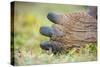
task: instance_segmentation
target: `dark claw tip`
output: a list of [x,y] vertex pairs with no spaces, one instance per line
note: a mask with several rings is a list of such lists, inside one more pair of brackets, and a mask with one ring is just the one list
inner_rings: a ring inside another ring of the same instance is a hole
[[49,12],[47,16],[47,18],[51,21],[55,23],[58,23],[59,19],[59,15],[56,14],[52,12]]
[[[63,48],[59,46],[60,43],[57,42],[49,42],[50,41],[42,42],[42,43],[40,43],[40,46],[43,50],[50,50],[51,49],[53,53],[56,54],[56,53],[61,53],[61,52]],[[58,45],[58,46],[57,46]]]
[[40,33],[43,35],[51,37],[53,34],[53,29],[52,29],[48,27],[43,26],[43,27],[40,28]]
[[49,50],[51,48],[51,44],[50,46],[49,42],[42,42],[41,44],[40,42],[40,47],[45,50]]

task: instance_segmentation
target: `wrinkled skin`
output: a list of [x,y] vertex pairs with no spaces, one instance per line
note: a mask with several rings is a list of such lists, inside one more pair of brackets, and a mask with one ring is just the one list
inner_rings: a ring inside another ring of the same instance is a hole
[[50,21],[54,23],[52,26],[52,28],[46,27],[47,26],[42,26],[40,29],[40,33],[45,36],[50,37],[50,41],[46,41],[41,43],[40,46],[43,50],[47,50],[51,49],[53,53],[60,53],[68,50],[74,48],[78,48],[82,47],[86,44],[91,43],[96,43],[97,39],[97,18],[96,20],[97,16],[96,12],[97,8],[95,7],[89,7],[89,11],[87,12],[80,12],[65,14],[61,15],[51,12],[48,13],[47,17]]

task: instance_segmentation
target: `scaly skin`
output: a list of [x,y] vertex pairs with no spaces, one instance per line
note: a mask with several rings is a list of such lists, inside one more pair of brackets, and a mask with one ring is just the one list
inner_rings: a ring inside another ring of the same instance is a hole
[[53,49],[52,50],[53,53],[58,53],[58,52],[60,53],[68,50],[74,48],[79,48],[85,46],[85,44],[92,43],[96,43],[97,41],[97,19],[93,16],[91,15],[87,12],[78,12],[65,14],[61,15],[57,15],[57,14],[50,12],[52,13],[48,13],[47,18],[54,23],[52,26],[52,28],[46,27],[44,26],[40,28],[40,33],[43,35],[50,37],[50,41],[44,42],[40,44],[40,47],[45,50]]

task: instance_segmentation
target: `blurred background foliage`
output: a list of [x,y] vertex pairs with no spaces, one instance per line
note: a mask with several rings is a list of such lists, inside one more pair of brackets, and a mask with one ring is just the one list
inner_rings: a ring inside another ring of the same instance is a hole
[[[74,49],[72,50],[67,54],[62,55],[58,56],[53,55],[52,53],[50,54],[48,54],[44,52],[43,51],[40,47],[40,42],[49,40],[49,38],[45,36],[42,36],[39,32],[40,27],[43,26],[48,26],[50,27],[53,23],[48,20],[47,17],[48,12],[53,12],[65,14],[64,13],[78,12],[83,11],[87,11],[87,6],[82,6],[68,5],[49,4],[35,3],[19,2],[15,2],[15,7],[14,12],[15,10],[14,17],[14,45],[13,43],[14,47],[14,51],[15,55],[14,54],[15,61],[15,65],[21,65],[36,64],[40,64],[55,63],[70,62],[85,61],[96,60],[96,45],[92,44],[94,46],[90,46],[91,44],[85,48],[80,49],[80,53],[77,53]],[[90,52],[91,50],[91,54]]]

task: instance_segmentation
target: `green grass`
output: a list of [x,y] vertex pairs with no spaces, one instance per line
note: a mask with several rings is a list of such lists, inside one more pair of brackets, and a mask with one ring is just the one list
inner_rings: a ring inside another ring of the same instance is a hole
[[43,26],[51,26],[52,24],[47,18],[47,13],[51,11],[59,13],[68,13],[80,11],[86,11],[86,8],[84,7],[64,5],[56,5],[40,4],[24,3],[16,3],[15,8],[16,6],[15,10],[14,31],[14,42],[15,52],[14,50],[15,54],[14,56],[15,60],[15,65],[22,65],[39,64],[59,63],[74,62],[80,62],[89,61],[93,61],[97,60],[97,47],[95,43],[93,43],[87,44],[87,46],[83,48],[81,48],[77,53],[76,49],[73,49],[68,52],[69,53],[59,55],[55,55],[50,52],[51,51],[47,52],[43,51],[40,47],[40,43],[43,41],[48,41],[49,39],[48,37],[42,36],[39,32],[40,27]]
[[16,61],[16,65],[21,65],[36,64],[49,64],[54,63],[52,64],[56,63],[60,63],[75,62],[79,62],[92,61],[96,61],[97,59],[97,53],[96,44],[90,43],[91,44],[87,44],[84,48],[81,48],[77,53],[77,50],[75,49],[70,50],[69,52],[65,54],[55,55],[52,53],[48,52],[48,53],[40,49],[39,46],[32,46],[34,47],[30,46],[32,47],[27,46],[24,48],[19,49],[19,51],[22,53],[18,53],[18,50],[16,53],[16,57],[15,55]]

